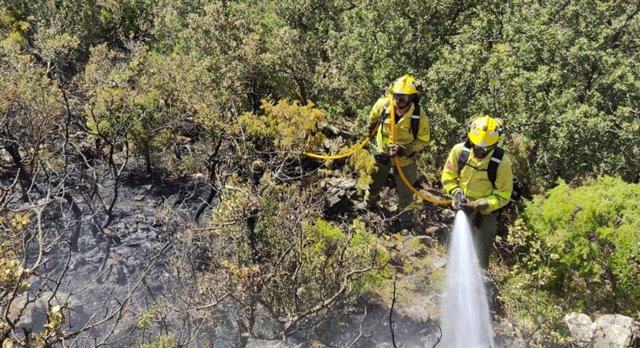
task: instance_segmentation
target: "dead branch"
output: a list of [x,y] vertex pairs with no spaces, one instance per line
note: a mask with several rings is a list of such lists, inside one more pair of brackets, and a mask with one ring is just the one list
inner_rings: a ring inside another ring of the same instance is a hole
[[395,327],[395,323],[393,319],[393,314],[394,308],[396,301],[396,281],[394,280],[393,284],[393,288],[392,301],[390,310],[389,315],[389,325],[393,347],[395,348],[397,347],[395,339],[395,333],[394,329]]
[[363,325],[364,325],[364,321],[367,315],[367,308],[365,305],[364,310],[364,312],[362,318],[361,318],[359,327],[358,334],[351,342],[347,347],[352,347],[362,338],[367,338],[371,336],[375,331],[376,330],[371,330],[368,334],[364,334]]

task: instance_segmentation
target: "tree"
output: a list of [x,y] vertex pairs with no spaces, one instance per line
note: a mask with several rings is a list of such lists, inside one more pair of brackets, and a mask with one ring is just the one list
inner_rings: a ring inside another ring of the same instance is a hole
[[636,196],[640,186],[624,182],[621,178],[601,177],[574,188],[561,181],[544,195],[539,195],[527,203],[522,216],[510,230],[508,240],[517,259],[511,269],[503,274],[504,288],[501,296],[515,321],[523,323],[531,330],[542,329],[545,337],[553,337],[562,331],[562,317],[567,311],[591,314],[613,311],[625,315],[634,316],[640,301],[640,270],[639,266],[640,254],[637,225],[639,220]]
[[513,150],[526,181],[538,190],[551,186],[557,177],[579,181],[594,174],[618,174],[629,180],[637,180],[637,168],[633,160],[638,154],[637,143],[628,138],[638,129],[637,98],[629,98],[637,93],[637,48],[632,42],[639,28],[637,5],[589,1],[578,4],[555,1],[542,3],[524,1],[487,7],[481,6],[478,18],[457,37],[453,48],[445,47],[443,57],[430,72],[437,101],[461,123],[476,113],[490,113],[506,119],[508,132],[516,136],[510,146]]

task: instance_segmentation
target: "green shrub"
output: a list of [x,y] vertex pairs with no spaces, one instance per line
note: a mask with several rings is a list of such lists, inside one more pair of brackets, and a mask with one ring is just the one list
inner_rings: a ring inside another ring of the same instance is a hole
[[309,103],[301,106],[299,101],[288,102],[290,101],[283,99],[276,104],[263,99],[260,108],[264,111],[264,115],[260,116],[250,113],[244,113],[240,120],[242,124],[246,126],[249,134],[264,141],[273,141],[273,145],[277,150],[284,151],[302,151],[307,141],[316,145],[321,142],[321,138],[307,139],[307,136],[316,131],[317,123],[324,120],[325,114],[323,110],[315,108],[314,103]]
[[143,344],[139,347],[144,348],[167,348],[176,347],[177,343],[174,337],[170,335],[164,335],[160,336],[154,341],[150,343]]
[[292,329],[301,321],[308,317],[319,317],[327,314],[340,304],[353,300],[357,294],[370,293],[377,289],[383,280],[389,277],[385,266],[390,258],[389,252],[379,245],[376,236],[366,232],[363,221],[356,220],[349,226],[339,226],[320,217],[322,204],[314,200],[319,192],[310,190],[302,191],[298,185],[280,185],[271,183],[264,187],[258,195],[237,186],[233,189],[223,191],[220,207],[213,212],[211,238],[204,236],[206,247],[211,249],[212,262],[220,267],[228,276],[225,286],[234,298],[250,306],[257,301],[283,325],[283,332]]
[[614,312],[633,316],[640,305],[640,227],[640,185],[627,183],[618,178],[602,177],[590,181],[574,189],[562,181],[553,189],[527,203],[522,216],[510,230],[509,242],[515,246],[516,253],[523,256],[506,277],[506,290],[503,294],[507,303],[533,303],[531,293],[538,293],[540,298],[545,298],[547,305],[541,304],[548,309],[558,305],[564,311],[579,311],[590,313]]

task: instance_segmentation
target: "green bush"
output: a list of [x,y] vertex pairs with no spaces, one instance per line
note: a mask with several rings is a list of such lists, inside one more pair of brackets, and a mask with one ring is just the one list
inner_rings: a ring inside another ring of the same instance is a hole
[[177,346],[177,343],[174,337],[170,335],[162,335],[157,338],[154,342],[143,344],[139,347],[144,348],[168,348]]
[[314,104],[310,102],[305,105],[301,105],[299,101],[290,102],[286,99],[282,99],[277,103],[273,103],[266,100],[262,100],[261,108],[265,114],[260,116],[250,113],[245,113],[241,116],[240,121],[246,127],[249,134],[266,143],[273,142],[273,146],[278,150],[283,151],[292,151],[301,152],[307,141],[315,145],[321,143],[322,138],[318,135],[311,136],[311,133],[316,133],[316,129],[317,123],[323,121],[325,117],[325,113],[323,110],[316,108]]
[[535,292],[548,299],[548,306],[560,306],[565,311],[580,311],[590,313],[614,312],[633,316],[640,305],[640,227],[640,185],[628,183],[619,178],[601,177],[587,182],[582,187],[572,188],[562,181],[553,189],[527,203],[521,218],[510,230],[509,242],[514,245],[517,255],[524,255],[506,277],[506,292],[513,296],[506,302],[533,301],[530,294]]
[[619,178],[601,177],[589,181],[582,186],[574,188],[561,181],[554,188],[526,203],[521,217],[510,228],[508,240],[514,251],[515,263],[508,271],[498,273],[503,283],[499,297],[506,314],[513,323],[531,333],[534,341],[545,345],[551,343],[563,344],[567,342],[568,336],[562,320],[565,313],[572,311],[591,314],[604,313],[617,313],[634,316],[640,304],[640,279],[637,275],[640,264],[640,212],[638,198],[640,194],[640,185],[628,183]]
[[381,282],[389,277],[386,266],[390,258],[389,251],[379,244],[376,236],[367,232],[363,222],[356,219],[350,225],[342,226],[321,219],[322,202],[317,201],[318,192],[311,189],[302,190],[298,185],[281,185],[270,182],[269,175],[263,179],[264,186],[259,193],[253,193],[236,182],[233,189],[223,189],[220,206],[212,213],[212,230],[197,238],[203,240],[202,249],[209,249],[212,264],[219,265],[215,272],[223,271],[227,276],[223,287],[237,300],[250,307],[260,303],[282,326],[283,332],[289,332],[309,318],[318,318],[329,314],[341,304],[353,301],[359,294],[372,292],[379,288]]

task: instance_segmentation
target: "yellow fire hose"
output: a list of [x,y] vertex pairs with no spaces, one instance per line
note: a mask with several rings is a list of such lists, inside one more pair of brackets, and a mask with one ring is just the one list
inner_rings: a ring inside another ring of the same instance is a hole
[[[400,165],[399,158],[395,155],[393,158],[396,169],[401,179],[410,190],[420,198],[433,204],[437,204],[446,205],[451,204],[451,200],[449,199],[439,197],[430,195],[426,195],[417,190],[407,179],[404,174]],[[368,144],[370,137],[367,137],[362,143],[358,144],[343,154],[335,155],[320,155],[307,152],[303,152],[303,155],[311,158],[322,159],[338,159],[348,157]],[[395,113],[393,99],[389,106],[390,111],[391,131],[391,144],[396,144]]]
[[[416,189],[406,178],[400,165],[399,159],[396,155],[393,158],[396,169],[401,179],[408,188],[415,194],[420,198],[431,203],[436,204],[446,205],[451,204],[452,201],[449,199],[433,196],[429,196],[425,195]],[[389,107],[390,111],[389,113],[390,117],[391,129],[391,143],[396,144],[395,114],[395,110],[392,99]]]
[[350,156],[357,151],[363,148],[369,141],[369,137],[367,137],[362,143],[358,144],[348,151],[342,154],[336,155],[323,155],[315,154],[307,152],[303,152],[303,156],[304,155],[308,157],[319,159],[337,159],[344,158]]

